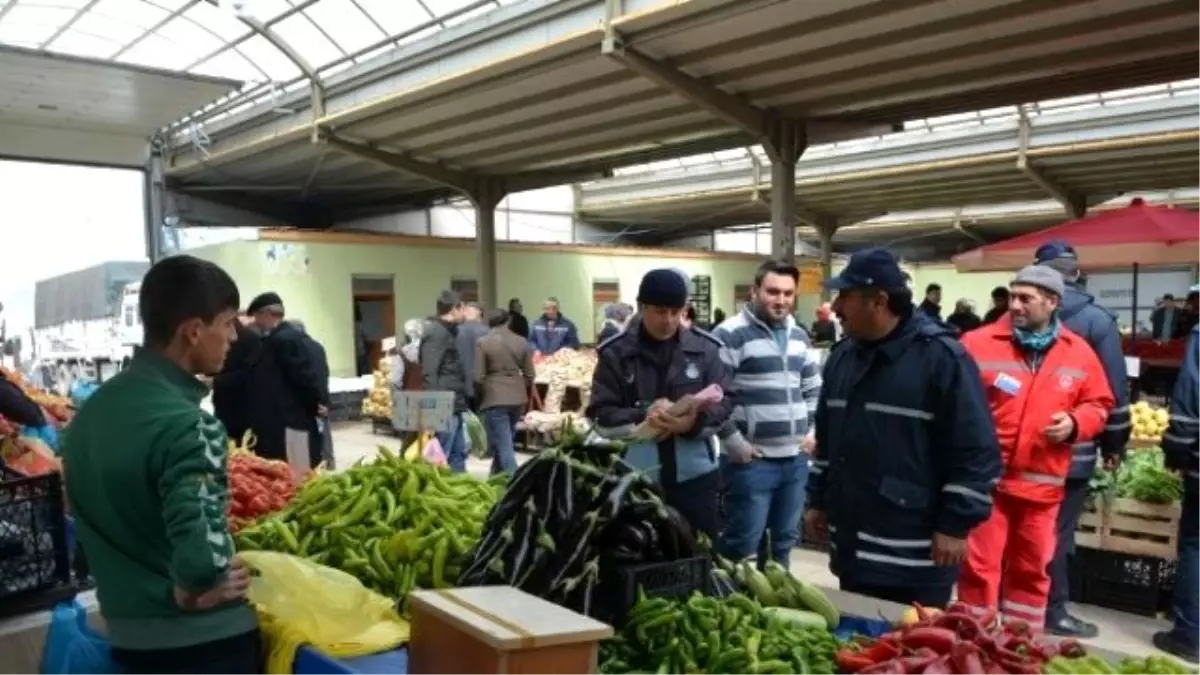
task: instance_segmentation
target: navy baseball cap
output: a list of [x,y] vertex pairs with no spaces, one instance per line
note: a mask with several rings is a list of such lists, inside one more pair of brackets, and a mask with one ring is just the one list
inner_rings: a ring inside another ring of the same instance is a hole
[[870,248],[855,252],[838,275],[825,281],[824,286],[828,289],[837,291],[860,288],[876,288],[894,290],[906,288],[906,276],[891,253],[884,248]]
[[1064,241],[1060,240],[1054,240],[1043,245],[1036,250],[1034,264],[1043,264],[1053,260],[1066,258],[1073,259],[1077,257],[1075,249],[1071,245]]

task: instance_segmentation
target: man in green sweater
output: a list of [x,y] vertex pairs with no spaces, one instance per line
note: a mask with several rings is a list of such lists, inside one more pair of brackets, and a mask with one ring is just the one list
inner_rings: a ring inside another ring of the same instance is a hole
[[234,338],[239,295],[235,282],[217,265],[189,256],[174,256],[157,263],[145,274],[140,291],[139,309],[145,332],[144,345],[128,368],[102,385],[81,409],[67,431],[62,448],[67,495],[83,549],[96,580],[98,597],[116,663],[130,673],[260,673],[261,647],[256,615],[245,599],[250,575],[235,553],[225,514],[227,498],[227,436],[221,423],[199,407],[207,391],[196,375],[217,375]]

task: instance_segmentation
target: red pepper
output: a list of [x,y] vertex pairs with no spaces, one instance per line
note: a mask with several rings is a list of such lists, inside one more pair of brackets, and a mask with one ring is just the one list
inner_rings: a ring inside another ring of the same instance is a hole
[[1006,675],[1008,671],[998,663],[989,660],[984,663],[984,671],[986,675]]
[[928,611],[919,603],[913,601],[912,605],[917,615],[919,623],[926,623],[931,617]]
[[871,674],[880,674],[903,675],[907,672],[901,658],[893,658],[874,665],[863,670],[857,671],[860,675]]
[[857,673],[874,666],[877,663],[861,653],[848,648],[843,648],[835,654],[835,661],[840,671],[851,673]]
[[978,646],[969,642],[960,642],[955,644],[951,652],[951,660],[956,672],[965,675],[984,675],[984,669]]
[[940,658],[939,654],[928,648],[921,648],[912,655],[901,657],[905,672],[910,674],[923,673],[927,667]]
[[925,668],[924,673],[936,675],[952,675],[954,672],[950,662],[950,657],[948,654],[942,656]]
[[1013,675],[1038,675],[1042,672],[1040,665],[1022,661],[1015,661],[1003,658],[999,658],[997,662],[1003,668],[1003,672]]
[[946,628],[951,630],[957,634],[960,638],[967,640],[973,640],[986,632],[973,617],[962,614],[943,614],[935,619],[933,623],[934,627]]
[[904,647],[911,649],[929,648],[939,654],[947,654],[958,640],[955,632],[947,628],[931,627],[918,627],[910,630],[903,635],[901,639]]
[[1004,628],[1006,632],[1012,635],[1023,636],[1029,636],[1033,634],[1033,631],[1031,627],[1027,622],[1019,620],[1009,620],[1004,623]]
[[1059,642],[1057,646],[1058,650],[1058,654],[1067,658],[1081,658],[1086,656],[1086,651],[1079,641],[1074,639],[1064,639]]
[[961,602],[954,602],[947,607],[945,613],[950,614],[954,614],[970,616],[974,616],[973,608],[968,604]]

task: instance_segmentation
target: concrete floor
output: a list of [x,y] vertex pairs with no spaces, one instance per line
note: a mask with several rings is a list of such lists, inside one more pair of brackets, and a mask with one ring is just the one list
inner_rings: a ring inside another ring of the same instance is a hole
[[[1075,604],[1072,609],[1077,617],[1098,624],[1101,636],[1089,642],[1112,652],[1138,656],[1146,656],[1157,652],[1150,643],[1153,632],[1169,628],[1169,623],[1161,618],[1154,619],[1088,605]],[[376,454],[378,446],[383,445],[394,451],[401,449],[399,440],[388,436],[373,434],[369,423],[346,422],[334,425],[334,448],[337,467],[347,467],[362,458],[370,458]],[[798,549],[792,553],[791,569],[798,577],[827,588],[837,588],[837,579],[829,572],[827,555],[817,552]],[[473,474],[486,477],[490,470],[490,461],[469,458],[468,471]],[[519,455],[518,462],[526,457]]]

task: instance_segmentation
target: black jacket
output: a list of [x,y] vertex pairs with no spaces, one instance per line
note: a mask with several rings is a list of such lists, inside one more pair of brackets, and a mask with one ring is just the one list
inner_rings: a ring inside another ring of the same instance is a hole
[[286,458],[285,428],[313,432],[316,427],[317,410],[328,387],[328,378],[321,379],[322,369],[308,343],[308,338],[288,322],[283,322],[262,339],[262,352],[258,361],[251,371],[248,407],[251,412],[250,425],[258,439],[257,452],[263,456],[281,459]]
[[941,321],[941,306],[932,302],[927,299],[923,299],[919,306],[919,310],[925,313],[929,317]]
[[510,322],[509,327],[511,331],[523,338],[528,339],[530,330],[527,318],[522,313],[512,312],[510,315]]
[[261,336],[253,330],[238,323],[237,328],[237,339],[231,346],[221,371],[213,380],[213,400],[214,414],[224,425],[230,438],[239,441],[250,426],[250,383],[252,371],[261,357],[263,345]]
[[24,394],[19,387],[5,379],[0,377],[0,414],[13,423],[25,426],[38,427],[45,425],[45,419],[38,404]]
[[918,587],[953,584],[958,571],[955,567],[936,568],[931,558],[931,540],[935,531],[961,539],[991,515],[991,490],[1001,474],[1001,457],[979,370],[949,328],[915,311],[880,343],[864,343],[849,337],[834,345],[824,370],[824,381],[815,421],[817,449],[808,484],[808,507],[827,513],[833,544],[830,569],[844,581],[863,585]]
[[1101,361],[1116,402],[1114,408],[1109,414],[1104,430],[1096,440],[1073,445],[1074,455],[1069,475],[1070,479],[1090,479],[1094,473],[1098,450],[1106,457],[1122,458],[1132,430],[1130,414],[1126,366],[1116,319],[1110,312],[1094,304],[1094,297],[1081,290],[1076,284],[1068,282],[1059,309],[1059,318],[1066,327],[1086,340]]
[[[647,349],[639,319],[635,317],[624,331],[601,344],[586,416],[594,421],[596,433],[607,438],[622,439],[645,419],[648,407],[659,398],[676,401],[711,384],[717,384],[726,392],[730,392],[732,373],[720,356],[721,342],[712,335],[695,329],[681,329],[676,344],[667,352]],[[662,481],[666,485],[682,482],[717,469],[717,461],[707,444],[696,444],[696,452],[675,453],[676,439],[671,438],[658,444],[658,464]],[[716,433],[725,423],[732,410],[732,400],[727,394],[722,401],[699,415],[695,429],[683,438],[704,440]],[[661,363],[658,359],[669,354],[670,358]]]
[[468,396],[467,379],[457,345],[458,326],[445,322],[438,318],[430,318],[425,325],[418,351],[418,360],[421,368],[423,389],[430,392],[453,392],[455,396],[455,412],[467,411],[467,400]]
[[948,316],[945,322],[959,331],[960,334],[979,328],[982,324],[981,318],[972,312],[955,312]]

